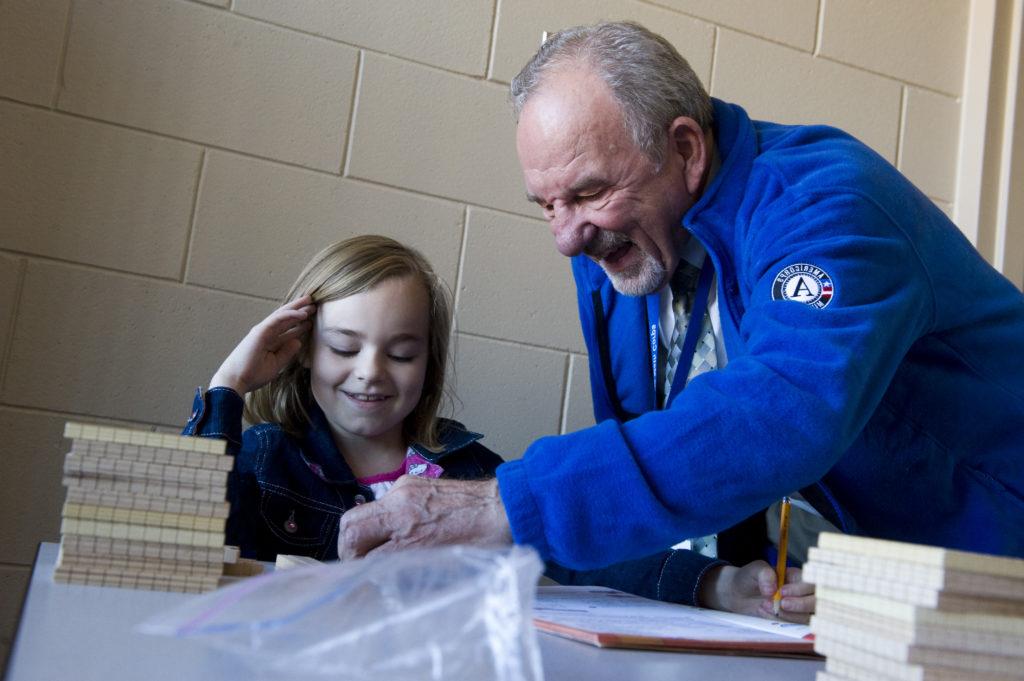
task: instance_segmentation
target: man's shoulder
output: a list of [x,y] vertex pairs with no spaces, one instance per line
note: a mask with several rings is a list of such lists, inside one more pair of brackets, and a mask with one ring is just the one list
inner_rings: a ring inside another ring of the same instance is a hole
[[826,187],[831,191],[845,188],[862,190],[882,177],[898,175],[898,171],[884,158],[864,143],[841,129],[825,125],[787,125],[758,121],[754,123],[758,141],[757,150],[752,166],[752,177],[769,176],[780,181],[793,190],[821,191]]

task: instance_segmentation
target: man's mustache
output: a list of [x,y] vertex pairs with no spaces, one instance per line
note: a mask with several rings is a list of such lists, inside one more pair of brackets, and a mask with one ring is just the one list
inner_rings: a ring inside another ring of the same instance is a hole
[[596,260],[600,260],[631,241],[628,237],[620,233],[598,229],[594,238],[588,243],[584,249],[584,253],[588,256]]

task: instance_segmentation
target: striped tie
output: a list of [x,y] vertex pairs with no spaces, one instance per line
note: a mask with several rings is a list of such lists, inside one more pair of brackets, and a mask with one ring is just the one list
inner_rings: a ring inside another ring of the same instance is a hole
[[[667,402],[682,350],[691,311],[693,306],[700,269],[682,259],[670,282],[673,298],[672,303],[675,321],[670,340],[665,372],[665,378],[663,390],[663,402]],[[687,385],[695,376],[717,368],[717,358],[715,350],[715,340],[709,314],[705,311],[702,322],[701,330],[686,380]],[[691,539],[677,544],[672,548],[686,548],[710,557],[717,557],[717,534]]]
[[[672,305],[675,316],[675,323],[670,337],[663,389],[664,398],[667,402],[678,365],[694,300],[700,270],[688,262],[681,260],[672,278],[670,285],[673,295]],[[709,314],[705,312],[703,316],[701,330],[686,379],[687,384],[698,375],[717,368],[717,359],[715,349],[715,340]]]

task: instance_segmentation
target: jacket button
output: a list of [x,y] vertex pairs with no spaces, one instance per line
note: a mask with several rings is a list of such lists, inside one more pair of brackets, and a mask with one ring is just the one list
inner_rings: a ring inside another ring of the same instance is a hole
[[364,495],[360,494],[356,494],[354,497],[354,502],[356,505],[360,505],[366,502],[366,499]]
[[283,523],[284,530],[290,534],[293,534],[297,532],[298,528],[297,524],[295,520],[295,513],[293,509],[288,519]]

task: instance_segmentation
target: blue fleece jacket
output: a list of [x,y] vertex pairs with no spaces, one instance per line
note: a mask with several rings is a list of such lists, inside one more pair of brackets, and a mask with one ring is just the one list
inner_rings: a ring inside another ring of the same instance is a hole
[[726,368],[697,377],[662,410],[656,409],[650,339],[657,339],[657,295],[630,298],[616,293],[602,270],[583,255],[572,260],[598,425],[576,433],[538,440],[518,460],[501,465],[496,473],[515,539],[570,567],[584,568],[649,554],[684,537],[701,536],[727,527],[798,489],[829,519],[850,533],[1024,557],[1024,295],[986,263],[950,220],[890,164],[846,133],[825,126],[786,126],[750,120],[742,108],[715,100],[714,133],[723,165],[681,225],[704,244],[717,271],[720,314],[729,362]]

